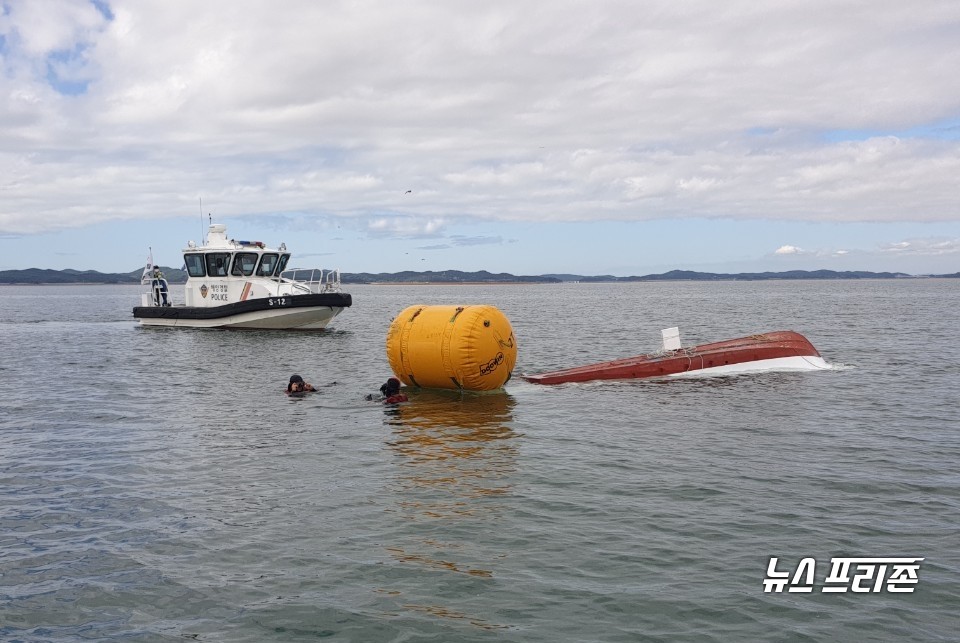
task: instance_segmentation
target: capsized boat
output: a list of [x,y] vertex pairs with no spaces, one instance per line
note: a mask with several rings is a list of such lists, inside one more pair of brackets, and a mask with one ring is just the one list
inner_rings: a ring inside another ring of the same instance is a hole
[[168,288],[165,280],[152,277],[145,270],[144,281],[151,290],[141,295],[141,305],[133,308],[133,315],[143,326],[166,326],[200,328],[321,330],[353,301],[350,294],[341,292],[340,274],[337,270],[296,270],[287,268],[290,256],[284,243],[274,250],[259,241],[239,241],[227,238],[225,224],[211,224],[208,229],[206,243],[198,247],[192,240],[182,252],[188,276],[184,289],[184,303],[179,304],[168,301]]
[[692,375],[722,375],[743,372],[778,370],[826,370],[830,368],[810,342],[802,335],[793,331],[776,331],[686,348],[680,345],[678,328],[663,330],[664,348],[659,352],[551,372],[523,376],[527,381],[538,384],[556,384],[597,380],[629,379]]

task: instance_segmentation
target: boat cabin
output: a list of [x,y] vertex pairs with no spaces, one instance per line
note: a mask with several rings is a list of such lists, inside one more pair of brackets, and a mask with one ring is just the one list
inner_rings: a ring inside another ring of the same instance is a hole
[[256,276],[260,278],[277,279],[286,268],[290,255],[286,250],[285,244],[281,244],[279,250],[268,250],[263,242],[226,240],[226,226],[222,224],[212,224],[209,229],[206,246],[198,247],[191,241],[183,251],[185,265],[189,278],[225,278],[230,276],[239,278]]

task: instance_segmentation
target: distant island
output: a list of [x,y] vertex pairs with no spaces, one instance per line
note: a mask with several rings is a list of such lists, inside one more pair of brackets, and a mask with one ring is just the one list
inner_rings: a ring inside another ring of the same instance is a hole
[[[469,272],[449,270],[445,271],[406,271],[394,273],[341,273],[342,284],[408,283],[413,284],[475,284],[498,283],[561,283],[565,282],[604,283],[677,281],[758,281],[781,280],[848,280],[883,279],[960,278],[960,273],[932,275],[913,275],[895,272],[843,271],[821,270],[810,271],[796,270],[779,272],[737,273],[728,274],[677,270],[651,275],[619,277],[608,275],[593,276],[569,274],[548,274],[532,276],[520,276],[507,273],[492,273],[485,271]],[[141,281],[142,267],[127,273],[104,273],[93,271],[34,269],[0,271],[0,284],[136,284]],[[161,268],[170,283],[186,283],[186,271],[172,268]]]

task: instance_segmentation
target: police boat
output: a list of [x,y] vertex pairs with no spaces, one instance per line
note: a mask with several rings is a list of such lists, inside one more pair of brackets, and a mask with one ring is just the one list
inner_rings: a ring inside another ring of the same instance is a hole
[[140,305],[133,308],[133,316],[144,326],[201,328],[296,330],[322,330],[352,302],[351,294],[341,292],[340,274],[338,270],[305,270],[288,268],[290,256],[284,243],[275,249],[267,247],[263,242],[228,239],[225,224],[210,224],[204,246],[189,242],[183,253],[188,278],[183,290],[184,303],[172,303],[166,280],[160,275],[154,276],[145,271],[143,281],[150,289],[141,295]]

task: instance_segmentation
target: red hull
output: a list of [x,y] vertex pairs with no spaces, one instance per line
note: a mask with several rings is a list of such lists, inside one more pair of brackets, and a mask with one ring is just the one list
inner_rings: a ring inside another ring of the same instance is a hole
[[820,357],[819,353],[803,335],[792,331],[777,331],[768,333],[686,348],[661,354],[643,355],[541,374],[524,376],[527,381],[539,384],[555,384],[610,379],[630,379],[666,376],[685,372],[770,359],[789,357]]

